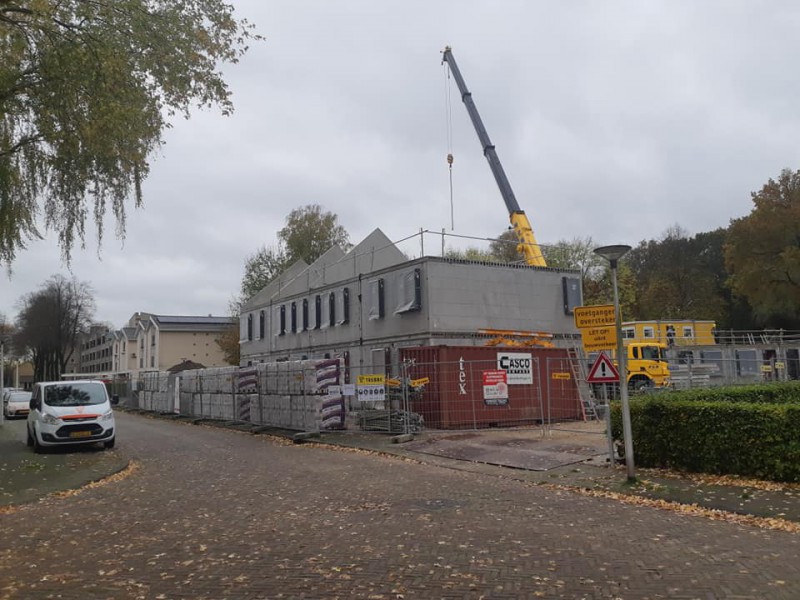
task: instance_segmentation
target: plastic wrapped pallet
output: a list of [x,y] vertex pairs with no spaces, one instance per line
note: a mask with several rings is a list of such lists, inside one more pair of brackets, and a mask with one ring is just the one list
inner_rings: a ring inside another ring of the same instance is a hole
[[289,362],[280,362],[276,364],[277,368],[276,393],[283,395],[289,395]]

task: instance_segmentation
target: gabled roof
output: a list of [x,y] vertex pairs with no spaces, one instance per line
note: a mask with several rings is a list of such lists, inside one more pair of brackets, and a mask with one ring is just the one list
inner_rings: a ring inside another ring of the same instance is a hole
[[221,331],[237,321],[233,317],[207,316],[187,316],[165,315],[151,315],[150,319],[157,326],[160,331]]
[[171,325],[181,325],[190,324],[207,325],[228,324],[233,320],[229,317],[222,317],[209,315],[207,316],[181,316],[159,315],[152,315],[152,319],[157,322],[160,326]]
[[148,331],[156,326],[161,332],[170,331],[186,331],[215,332],[222,331],[237,321],[235,318],[229,317],[212,316],[162,315],[148,314],[148,318],[140,320],[137,327],[127,327],[122,329],[130,339],[135,339],[138,330]]
[[284,297],[300,293],[306,290],[320,287],[337,280],[331,280],[328,274],[332,267],[338,264],[346,254],[338,245],[334,245],[303,271],[299,274],[289,283],[280,289],[279,295]]
[[275,279],[243,304],[242,311],[249,310],[253,307],[262,306],[269,303],[270,299],[277,295],[283,287],[308,268],[308,264],[304,260],[300,259],[294,263],[284,271]]
[[178,373],[187,370],[194,370],[207,368],[203,364],[192,361],[188,359],[183,359],[181,363],[174,365],[166,370],[170,373]]
[[330,282],[347,280],[355,274],[366,274],[406,262],[408,259],[380,229],[376,229],[354,247],[339,261],[328,269],[327,277]]
[[303,294],[308,291],[351,279],[359,274],[366,274],[406,262],[409,260],[380,229],[376,229],[346,253],[339,246],[333,246],[309,266],[301,260],[296,262],[271,283],[242,305],[242,312],[246,312],[266,305],[275,300]]

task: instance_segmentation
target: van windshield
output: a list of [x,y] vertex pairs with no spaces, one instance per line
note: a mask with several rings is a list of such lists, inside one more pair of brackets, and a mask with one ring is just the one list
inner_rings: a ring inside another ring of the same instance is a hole
[[101,383],[67,383],[55,386],[49,386],[43,389],[44,395],[43,400],[45,404],[55,407],[60,406],[80,406],[97,405],[106,402],[107,398],[104,387]]

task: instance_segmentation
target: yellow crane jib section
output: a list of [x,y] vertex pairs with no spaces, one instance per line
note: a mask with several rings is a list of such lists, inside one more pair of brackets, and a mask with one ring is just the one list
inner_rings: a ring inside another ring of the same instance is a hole
[[510,221],[519,243],[517,247],[518,252],[524,256],[525,260],[528,265],[546,267],[547,265],[542,253],[539,245],[536,240],[528,218],[523,211],[510,213]]

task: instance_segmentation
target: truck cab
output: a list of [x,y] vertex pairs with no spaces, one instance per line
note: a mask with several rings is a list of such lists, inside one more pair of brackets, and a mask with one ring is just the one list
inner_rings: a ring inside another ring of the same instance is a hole
[[631,390],[640,390],[647,387],[661,388],[670,386],[670,372],[666,354],[667,347],[664,343],[652,342],[631,342],[626,345],[627,355],[628,385]]
[[[628,374],[627,378],[628,388],[632,391],[639,391],[649,388],[667,388],[670,384],[670,372],[666,355],[667,345],[659,342],[630,342],[625,345],[626,350]],[[619,367],[615,350],[609,353],[616,367]],[[591,353],[589,357],[589,364],[593,364],[597,354]],[[599,389],[595,389],[595,393],[599,393]],[[603,384],[596,384],[598,388]],[[612,387],[616,389],[616,384]]]

